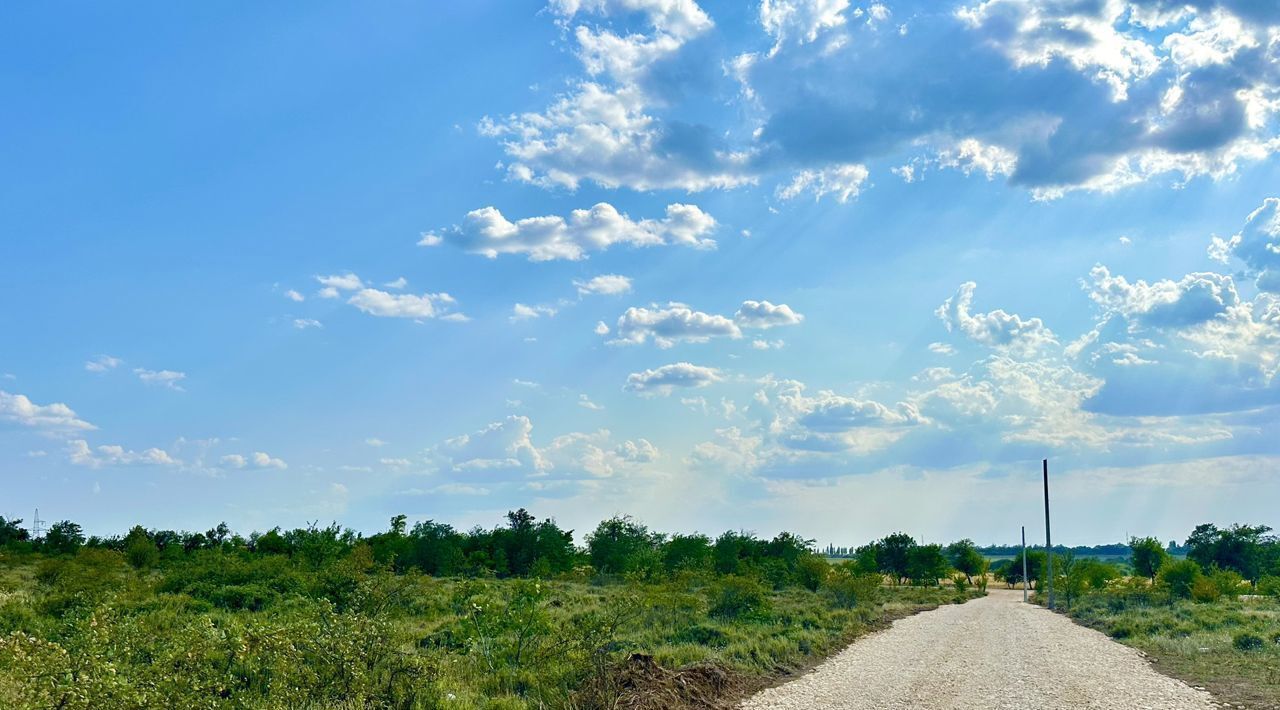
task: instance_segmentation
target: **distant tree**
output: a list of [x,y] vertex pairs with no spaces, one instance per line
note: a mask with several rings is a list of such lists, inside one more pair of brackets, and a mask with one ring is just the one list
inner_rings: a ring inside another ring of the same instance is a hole
[[263,554],[269,554],[286,555],[291,552],[289,543],[281,533],[278,526],[261,535],[256,537],[253,541],[253,550],[258,553]]
[[57,554],[72,554],[84,544],[85,538],[81,526],[71,521],[60,521],[52,525],[47,532],[43,540],[43,549],[49,552]]
[[153,566],[159,561],[159,551],[154,542],[143,527],[139,525],[135,525],[123,540],[125,557],[132,566],[138,569],[145,569]]
[[1007,584],[1011,587],[1024,583],[1031,588],[1035,588],[1036,582],[1040,580],[1045,566],[1045,554],[1043,550],[1028,550],[1026,554],[1027,579],[1023,579],[1023,554],[1020,549],[1013,559],[1009,560],[1007,565],[1004,569],[1004,578]]
[[971,583],[974,576],[984,574],[987,566],[986,558],[977,550],[975,543],[971,540],[965,539],[947,545],[946,554],[952,567],[957,571],[965,575],[966,580]]
[[878,572],[892,576],[895,584],[900,584],[910,577],[910,551],[917,546],[916,541],[909,534],[899,532],[887,536],[876,544],[876,555]]
[[936,586],[939,579],[948,575],[951,569],[941,545],[935,544],[917,545],[909,549],[907,556],[907,576],[912,580],[913,584],[924,586]]
[[853,556],[856,569],[855,573],[870,574],[880,574],[880,569],[878,561],[879,551],[879,544],[874,542],[856,548]]
[[1195,585],[1203,576],[1199,565],[1196,561],[1188,559],[1186,560],[1171,560],[1164,566],[1158,574],[1159,583],[1168,590],[1173,597],[1183,599],[1190,598]]
[[1158,539],[1153,537],[1135,538],[1130,539],[1131,561],[1135,573],[1148,578],[1154,583],[1157,574],[1169,558],[1169,554]]
[[749,533],[743,532],[726,531],[717,538],[713,547],[713,559],[716,572],[722,574],[736,574],[746,571],[745,567],[749,567],[760,558],[763,546],[762,542]]
[[0,515],[0,547],[6,547],[18,543],[29,541],[29,533],[25,528],[21,527],[22,519],[17,519],[7,520]]
[[587,548],[591,563],[600,572],[617,574],[642,570],[657,561],[657,549],[661,536],[651,532],[640,522],[628,516],[618,516],[601,522],[586,538]]
[[1264,563],[1268,556],[1265,548],[1275,543],[1275,539],[1266,535],[1272,530],[1267,526],[1234,525],[1227,529],[1220,529],[1212,524],[1202,524],[1195,528],[1186,542],[1188,550],[1187,557],[1200,565],[1202,571],[1207,572],[1215,566],[1235,571],[1254,584],[1264,571]]
[[708,570],[712,567],[713,555],[711,541],[707,536],[699,534],[687,535],[678,534],[673,536],[663,545],[662,554],[664,567],[670,572],[674,572],[682,570],[703,571]]

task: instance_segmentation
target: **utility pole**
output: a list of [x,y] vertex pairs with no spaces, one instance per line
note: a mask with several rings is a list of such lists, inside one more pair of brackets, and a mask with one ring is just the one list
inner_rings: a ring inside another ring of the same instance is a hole
[[1025,604],[1028,600],[1028,587],[1029,583],[1027,573],[1027,552],[1025,530],[1025,525],[1021,527],[1022,545],[1022,565],[1023,599]]
[[1050,530],[1050,517],[1048,475],[1048,459],[1043,459],[1043,477],[1046,535],[1046,575],[1048,594],[1048,606],[1049,610],[1054,610],[1053,571],[1051,535]]
[[46,532],[46,528],[43,527],[44,522],[39,517],[38,507],[36,508],[31,527],[31,536],[33,540],[41,537]]

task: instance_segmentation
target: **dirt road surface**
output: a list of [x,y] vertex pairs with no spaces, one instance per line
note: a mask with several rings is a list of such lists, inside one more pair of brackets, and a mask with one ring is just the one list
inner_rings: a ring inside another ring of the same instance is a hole
[[1021,591],[993,590],[987,597],[959,605],[946,606],[897,621],[888,629],[861,639],[799,679],[758,693],[742,705],[743,710],[921,710],[964,709],[1053,710],[1083,708],[1174,710],[1200,710],[1216,707],[1209,694],[1155,672],[1138,652],[1056,614],[1021,601]]

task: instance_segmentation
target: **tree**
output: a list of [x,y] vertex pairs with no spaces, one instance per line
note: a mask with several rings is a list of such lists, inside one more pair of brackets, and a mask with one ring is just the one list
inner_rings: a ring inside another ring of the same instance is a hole
[[7,520],[0,515],[0,547],[5,547],[14,544],[28,541],[29,537],[29,533],[25,528],[21,527],[22,519],[17,519]]
[[1023,579],[1023,554],[1020,550],[1004,569],[1004,577],[1007,584],[1012,587],[1023,582],[1031,588],[1035,588],[1037,580],[1041,578],[1042,571],[1045,566],[1045,553],[1040,550],[1028,550],[1026,556],[1027,579]]
[[1234,525],[1224,531],[1211,524],[1201,524],[1194,529],[1186,543],[1188,549],[1187,558],[1200,565],[1202,571],[1207,572],[1214,566],[1235,571],[1254,584],[1264,572],[1264,563],[1267,557],[1266,547],[1276,544],[1275,539],[1266,535],[1272,530],[1267,526]]
[[591,564],[600,572],[617,574],[644,570],[657,560],[656,548],[661,541],[661,536],[650,532],[646,526],[628,516],[618,516],[601,522],[592,533],[587,536],[586,541]]
[[936,586],[939,579],[948,575],[951,568],[944,553],[941,545],[935,544],[913,546],[907,553],[907,576],[912,580],[913,584],[925,586]]
[[910,577],[909,571],[910,557],[911,550],[916,547],[916,541],[908,534],[899,532],[885,537],[876,544],[877,570],[891,576],[896,584],[900,584]]
[[159,551],[154,542],[141,525],[135,525],[124,539],[124,554],[129,563],[137,569],[145,569],[153,566],[159,561]]
[[43,549],[56,554],[72,554],[84,544],[85,538],[81,526],[71,521],[60,521],[52,525],[47,532],[43,540]]
[[707,536],[699,534],[687,535],[675,534],[663,546],[662,555],[664,565],[669,572],[674,572],[682,570],[704,571],[710,569],[712,565],[712,552],[711,541]]
[[1190,598],[1192,590],[1198,580],[1202,578],[1200,566],[1196,561],[1188,559],[1168,562],[1158,574],[1159,583],[1168,589],[1172,597],[1184,599]]
[[1169,554],[1158,539],[1153,537],[1135,538],[1130,539],[1131,561],[1135,573],[1148,578],[1154,583],[1156,576],[1169,558]]
[[986,558],[978,551],[974,542],[968,539],[963,539],[949,545],[946,549],[946,554],[951,565],[959,572],[965,575],[967,581],[971,583],[974,576],[984,574],[987,566]]

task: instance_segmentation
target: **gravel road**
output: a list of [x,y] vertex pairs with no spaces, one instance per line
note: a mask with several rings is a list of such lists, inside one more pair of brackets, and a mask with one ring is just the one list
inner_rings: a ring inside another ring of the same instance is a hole
[[889,629],[862,638],[803,677],[753,696],[742,705],[743,710],[780,709],[784,710],[997,709],[1131,708],[1136,709],[1199,710],[1216,707],[1209,694],[1155,672],[1136,651],[1037,606],[1022,603],[1020,591],[994,590],[986,597],[961,605],[951,605],[896,621]]

